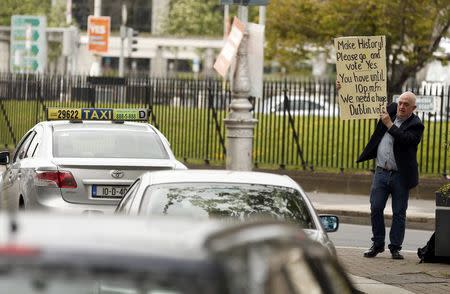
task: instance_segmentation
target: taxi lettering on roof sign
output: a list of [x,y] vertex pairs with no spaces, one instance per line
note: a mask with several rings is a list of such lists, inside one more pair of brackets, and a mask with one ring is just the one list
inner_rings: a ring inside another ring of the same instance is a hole
[[47,120],[104,120],[137,121],[147,121],[148,117],[149,109],[125,109],[103,108],[47,108]]

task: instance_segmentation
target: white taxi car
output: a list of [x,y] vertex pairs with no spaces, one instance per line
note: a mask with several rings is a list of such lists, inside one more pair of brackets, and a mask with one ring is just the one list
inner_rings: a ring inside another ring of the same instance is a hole
[[128,187],[142,173],[149,170],[186,169],[184,165],[175,158],[168,141],[157,129],[148,123],[132,122],[137,120],[148,121],[148,109],[61,109],[49,108],[47,114],[47,121],[38,123],[24,135],[11,157],[8,151],[0,152],[0,164],[5,165],[6,169],[0,177],[0,207],[11,209],[43,209],[90,213],[111,212],[126,192]]

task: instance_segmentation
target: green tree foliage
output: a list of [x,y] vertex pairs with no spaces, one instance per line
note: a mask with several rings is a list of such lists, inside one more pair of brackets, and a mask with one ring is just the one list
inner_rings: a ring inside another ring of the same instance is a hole
[[66,0],[61,0],[57,1],[53,7],[51,4],[51,0],[1,0],[0,19],[0,25],[9,26],[11,23],[11,15],[36,15],[38,16],[43,15],[47,17],[47,25],[50,27],[57,27],[66,26],[65,19]]
[[439,43],[443,37],[449,36],[450,20],[450,0],[304,0],[271,0],[267,10],[267,22],[266,33],[268,42],[267,55],[278,60],[289,70],[299,61],[309,57],[311,45],[329,49],[333,46],[333,38],[345,36],[358,36],[385,35],[387,39],[386,49],[388,70],[390,75],[388,82],[388,93],[398,92],[406,80],[422,68],[428,62],[434,59],[433,53],[438,49]]
[[[169,15],[164,24],[164,32],[167,34],[179,36],[202,36],[219,37],[223,36],[224,29],[223,27],[224,7],[220,4],[220,0],[171,0]],[[248,13],[249,21],[254,22],[258,22],[259,6],[248,6]],[[229,5],[229,11],[230,25],[233,20],[233,17],[238,15],[238,5]]]
[[50,27],[65,27],[69,25],[66,22],[66,2],[65,0],[61,1],[56,2],[54,6],[52,6],[46,15],[47,15],[47,25]]
[[0,25],[9,26],[11,23],[11,15],[25,15],[27,14],[32,15],[46,15],[50,12],[51,4],[51,0],[2,0],[0,8]]
[[[56,1],[55,5],[51,5],[51,0],[1,0],[0,19],[0,25],[10,26],[11,22],[11,15],[43,15],[47,17],[47,27],[62,27],[67,26],[65,17],[66,1],[62,0]],[[58,42],[48,42],[48,57],[49,63],[55,62],[61,54],[61,43],[57,41]]]
[[179,36],[219,36],[223,35],[223,10],[219,0],[172,0],[170,3],[170,8],[168,17],[164,25],[164,30],[167,34]]
[[[47,14],[47,27],[64,27],[68,26],[66,22],[66,17],[65,13],[66,9],[66,5],[65,1],[60,1],[53,5]],[[48,57],[49,63],[53,63],[57,61],[58,57],[62,54],[62,46],[61,42],[48,42]]]

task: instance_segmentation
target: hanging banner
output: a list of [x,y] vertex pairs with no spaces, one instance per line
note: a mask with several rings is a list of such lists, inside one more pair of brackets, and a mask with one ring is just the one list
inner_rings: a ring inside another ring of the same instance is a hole
[[236,55],[240,43],[243,37],[245,26],[236,16],[233,21],[232,27],[230,33],[227,38],[226,42],[219,55],[213,67],[223,78],[226,78],[227,71],[231,64],[233,59]]
[[364,119],[379,118],[381,113],[385,108],[387,103],[386,70],[385,36],[355,36],[351,37],[334,38],[334,43],[336,54],[336,61],[337,81],[341,83],[341,88],[338,93],[338,98],[340,109],[340,116],[342,120],[357,119]]

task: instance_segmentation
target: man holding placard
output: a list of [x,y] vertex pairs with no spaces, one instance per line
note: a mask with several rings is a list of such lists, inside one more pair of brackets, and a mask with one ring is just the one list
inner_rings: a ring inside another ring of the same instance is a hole
[[[365,74],[374,63],[378,66],[378,62],[363,57],[371,56],[378,57],[385,53],[380,49],[379,54],[365,53],[353,53],[351,49],[359,50],[363,46],[368,46],[372,48],[381,48],[384,41],[384,35],[380,38],[372,37],[351,37],[349,42],[340,40],[350,38],[339,38],[334,41],[340,48],[348,51],[337,59],[348,61],[353,58],[360,58],[361,60],[354,63],[352,67],[344,73],[340,72],[338,67],[336,85],[338,92],[341,108],[341,117],[344,112],[344,119],[367,118],[379,118],[378,124],[367,145],[356,161],[360,162],[376,159],[376,168],[372,184],[370,196],[373,246],[364,253],[364,257],[371,258],[385,250],[385,234],[384,211],[388,197],[392,196],[392,224],[389,236],[390,240],[389,248],[393,259],[404,259],[400,253],[405,233],[406,212],[410,190],[418,185],[418,165],[416,157],[418,145],[422,137],[424,127],[419,117],[413,113],[416,108],[416,98],[413,92],[406,92],[399,96],[398,103],[392,103],[385,107],[386,97],[375,84],[379,82],[376,74]],[[354,86],[354,90],[362,89],[364,93],[348,94],[349,84]],[[383,74],[384,92],[385,90],[385,70]],[[354,105],[354,101],[364,105],[359,107]],[[362,61],[368,61],[365,69]],[[342,103],[346,109],[342,110]],[[370,103],[378,103],[378,106]]]

